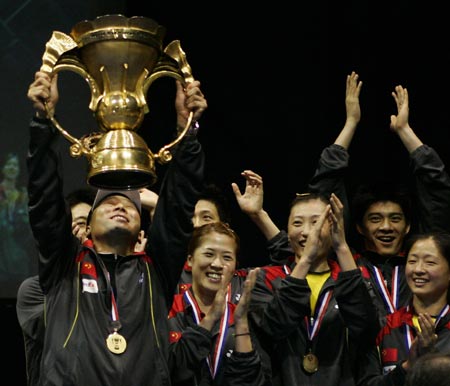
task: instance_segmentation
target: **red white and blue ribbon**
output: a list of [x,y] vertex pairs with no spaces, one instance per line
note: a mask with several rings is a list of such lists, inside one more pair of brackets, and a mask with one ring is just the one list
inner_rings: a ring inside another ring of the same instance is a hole
[[[221,359],[223,350],[225,345],[226,338],[230,321],[230,318],[229,291],[227,291],[226,298],[226,307],[221,319],[218,337],[215,345],[214,352],[207,357],[206,360],[212,376],[212,378],[215,378]],[[193,312],[195,321],[198,325],[201,320],[201,311],[195,299],[189,290],[184,293],[185,300],[191,305]]]
[[388,308],[390,313],[392,313],[396,311],[398,307],[399,287],[399,280],[400,276],[399,273],[400,267],[396,265],[393,270],[391,285],[391,293],[388,289],[385,280],[381,271],[378,267],[374,267],[375,277],[377,283],[384,301]]

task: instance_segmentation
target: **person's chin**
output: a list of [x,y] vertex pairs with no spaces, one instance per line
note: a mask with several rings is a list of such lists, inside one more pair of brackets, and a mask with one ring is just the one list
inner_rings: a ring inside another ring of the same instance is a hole
[[130,229],[126,226],[123,226],[117,225],[111,229],[109,233],[112,235],[119,237],[122,236],[131,236],[132,233]]

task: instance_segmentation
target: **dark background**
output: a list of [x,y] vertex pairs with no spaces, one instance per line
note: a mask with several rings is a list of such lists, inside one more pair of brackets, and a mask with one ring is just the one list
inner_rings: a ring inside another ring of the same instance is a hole
[[[449,117],[449,26],[443,5],[411,1],[370,2],[366,0],[352,1],[277,2],[270,5],[246,5],[242,2],[225,2],[189,3],[104,0],[75,1],[71,0],[1,0],[0,5],[0,69],[2,76],[2,92],[0,158],[10,151],[18,152],[23,163],[20,184],[26,184],[25,158],[28,142],[28,122],[33,112],[26,96],[28,86],[41,65],[42,54],[53,30],[69,33],[73,25],[82,20],[106,14],[122,13],[126,16],[147,16],[166,27],[166,43],[179,39],[196,79],[200,80],[209,105],[201,120],[200,139],[207,155],[207,179],[223,188],[232,206],[232,225],[242,237],[242,266],[265,264],[267,260],[264,240],[250,221],[237,208],[230,186],[232,181],[244,188],[241,170],[252,169],[263,176],[266,208],[280,227],[284,227],[289,202],[296,193],[304,190],[323,148],[334,141],[345,121],[345,77],[354,69],[364,83],[361,95],[362,119],[350,148],[351,159],[348,180],[350,189],[362,182],[387,178],[405,179],[409,177],[407,153],[399,140],[389,129],[390,115],[396,112],[391,93],[397,83],[407,87],[410,95],[410,124],[422,140],[436,149],[446,163],[450,163],[448,147]],[[25,369],[22,338],[15,314],[15,293],[18,283],[8,289],[0,283],[2,333],[7,337],[2,347],[6,357],[1,366],[15,385],[25,384]],[[83,80],[76,76],[64,76],[59,81],[61,97],[57,113],[64,127],[76,137],[95,129],[91,114],[87,107],[89,92]],[[175,123],[173,105],[174,85],[161,82],[150,88],[148,98],[150,112],[139,132],[148,142],[151,149],[156,151]],[[86,162],[82,159],[72,159],[68,154],[69,143],[62,139],[68,191],[85,184]],[[157,166],[158,177],[163,175],[164,167]]]

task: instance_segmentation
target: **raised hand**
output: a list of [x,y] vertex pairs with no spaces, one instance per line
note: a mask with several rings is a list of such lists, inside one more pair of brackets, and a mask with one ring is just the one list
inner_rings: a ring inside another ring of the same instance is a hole
[[359,100],[359,97],[362,86],[362,81],[358,81],[359,75],[353,71],[350,75],[347,76],[346,91],[345,106],[346,104],[346,118],[349,123],[351,121],[358,125],[361,117],[361,112]]
[[331,235],[332,237],[332,244],[335,251],[342,245],[346,242],[345,234],[344,219],[344,209],[343,205],[337,196],[332,192],[330,199],[330,203],[331,209],[329,217]]
[[246,179],[246,184],[244,194],[242,194],[237,184],[232,182],[232,189],[235,195],[238,204],[241,210],[248,215],[255,214],[262,210],[263,206],[263,180],[261,176],[254,172],[250,170],[245,170],[240,174]]
[[207,102],[200,88],[200,82],[195,80],[187,84],[184,88],[180,81],[176,81],[177,92],[176,93],[175,106],[177,114],[177,126],[181,131],[186,126],[189,115],[192,110],[193,114],[193,121],[199,120],[201,116],[208,106],[207,107]]
[[141,230],[138,235],[138,239],[136,243],[134,248],[134,252],[144,252],[148,240],[145,236],[145,232],[142,230]]
[[251,296],[251,292],[254,288],[258,272],[259,272],[260,268],[255,268],[249,272],[244,284],[243,292],[234,313],[235,329],[235,349],[239,352],[249,352],[253,350],[253,347],[250,332],[250,327],[248,323],[248,312]]
[[346,95],[345,99],[346,113],[346,119],[345,124],[334,143],[348,150],[361,117],[361,111],[359,97],[362,86],[362,81],[359,81],[359,75],[353,71],[350,75],[347,76],[346,85]]
[[51,116],[54,116],[55,109],[59,96],[57,85],[57,73],[51,76],[45,72],[39,71],[35,73],[35,79],[30,85],[27,94],[28,99],[31,101],[38,117],[43,118],[48,117],[47,111],[45,105],[46,104]]
[[247,315],[251,296],[251,292],[254,288],[257,276],[260,268],[256,268],[251,270],[250,270],[244,283],[243,290],[238,304],[235,310],[234,315],[235,325],[236,323],[236,329],[240,328],[244,329],[246,326],[248,329],[248,322]]
[[409,126],[408,119],[409,121],[409,100],[407,88],[403,88],[401,85],[397,85],[392,95],[396,103],[397,109],[397,115],[391,115],[390,122],[390,127],[395,133],[399,130]]
[[291,276],[302,279],[306,277],[311,268],[318,263],[320,263],[319,259],[327,259],[321,252],[328,248],[324,248],[324,243],[328,242],[329,235],[327,232],[323,232],[323,228],[330,213],[330,204],[328,204],[323,211],[312,228],[306,240],[305,246],[302,251],[302,247],[295,242],[293,246],[296,257],[300,257],[296,265],[291,274]]
[[218,290],[215,295],[214,301],[212,305],[207,313],[200,323],[201,326],[209,330],[212,329],[216,321],[220,319],[225,310],[225,307],[227,303],[227,297],[228,287],[231,277],[233,273],[230,269],[229,266],[225,264],[223,267],[221,277],[221,284]]
[[344,207],[342,203],[336,195],[332,192],[330,199],[331,210],[329,216],[332,245],[335,252],[342,271],[346,271],[358,268],[357,267],[350,249],[346,241],[344,219]]
[[435,344],[437,340],[438,336],[435,332],[435,327],[434,322],[431,316],[427,313],[420,313],[418,316],[418,320],[420,329],[416,329],[416,336],[413,341],[410,348],[408,359],[402,366],[407,369],[414,365],[415,361],[421,356],[427,353],[431,352],[435,350]]

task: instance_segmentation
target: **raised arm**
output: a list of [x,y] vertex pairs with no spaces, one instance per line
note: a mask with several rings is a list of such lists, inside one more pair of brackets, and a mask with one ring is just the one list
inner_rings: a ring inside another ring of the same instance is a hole
[[78,242],[72,234],[71,214],[69,208],[64,199],[63,187],[62,162],[58,147],[59,134],[48,118],[44,102],[53,115],[58,99],[57,76],[50,77],[46,72],[36,72],[34,81],[30,84],[27,95],[35,110],[35,115],[30,123],[30,134],[29,151],[27,157],[28,179],[28,188],[30,225],[40,253],[40,280],[45,292],[51,284],[50,280],[56,280],[56,274],[69,265],[71,261],[70,256],[76,253]]
[[315,172],[308,185],[308,189],[314,192],[318,192],[326,196],[330,196],[332,192],[338,196],[344,207],[344,214],[346,230],[350,221],[349,209],[347,194],[345,186],[345,174],[348,168],[349,155],[348,150],[361,117],[361,112],[359,98],[362,84],[357,73],[353,72],[346,78],[346,94],[345,98],[346,114],[346,120],[344,126],[339,134],[333,144],[325,148],[322,152]]
[[410,126],[409,123],[409,98],[407,89],[402,87],[401,85],[397,85],[392,95],[396,103],[397,109],[397,115],[391,115],[390,122],[390,127],[393,132],[397,134],[407,150],[410,154],[420,146],[424,144],[422,142],[417,136]]
[[263,189],[263,180],[261,176],[251,170],[244,170],[240,175],[245,178],[246,183],[244,193],[241,193],[239,186],[235,183],[231,184],[232,188],[241,211],[248,215],[250,218],[260,230],[266,238],[268,240],[276,236],[280,231],[278,227],[274,223],[267,212],[263,208],[263,198],[264,194]]
[[362,81],[359,81],[359,75],[353,71],[350,75],[347,76],[346,85],[346,95],[345,99],[346,113],[346,120],[343,128],[336,139],[334,144],[341,146],[348,151],[355,132],[361,118],[361,112],[359,100],[359,97],[362,86]]
[[418,222],[416,231],[422,232],[435,231],[450,231],[450,178],[443,162],[435,150],[421,141],[409,124],[409,97],[407,89],[398,84],[392,93],[397,109],[397,115],[391,115],[390,129],[397,135],[410,155],[410,162],[414,178],[415,186],[415,190],[414,194],[417,207],[417,218]]
[[[192,218],[195,206],[204,184],[204,154],[201,146],[197,139],[196,130],[190,130],[173,151],[173,158],[170,162],[161,185],[155,211],[148,235],[147,248],[151,257],[155,259],[165,278],[167,300],[169,305],[178,282],[187,253],[187,246],[193,229]],[[200,88],[200,82],[195,80],[184,87],[177,81],[177,92],[175,104],[177,112],[177,126],[181,127],[186,124],[190,111],[193,111],[193,120],[198,121],[207,107],[207,102]]]
[[150,216],[150,220],[152,220],[157,203],[158,199],[158,194],[151,190],[147,188],[143,188],[139,190],[141,201],[141,203],[142,207],[148,211]]
[[246,183],[244,193],[241,192],[237,183],[232,183],[231,186],[241,211],[248,215],[268,241],[268,246],[271,262],[278,264],[282,264],[286,262],[289,257],[293,255],[286,233],[280,230],[272,220],[269,214],[263,207],[263,198],[264,194],[263,187],[263,178],[252,170],[244,170],[241,174],[245,179]]

